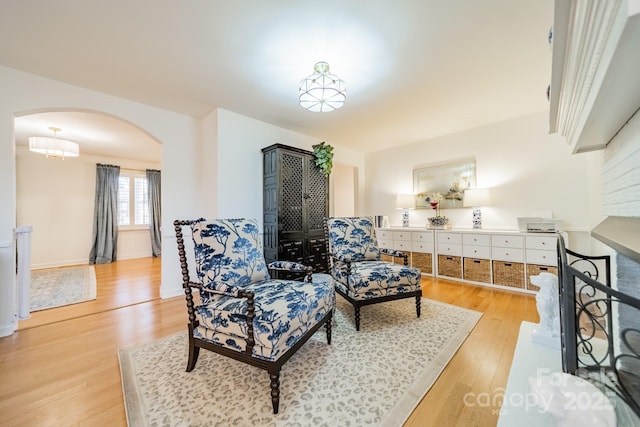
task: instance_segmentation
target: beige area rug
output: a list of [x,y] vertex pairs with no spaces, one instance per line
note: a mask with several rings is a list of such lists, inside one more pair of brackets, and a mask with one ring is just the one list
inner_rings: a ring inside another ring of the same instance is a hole
[[29,293],[30,311],[35,311],[78,303],[95,299],[96,297],[96,278],[94,266],[67,267],[35,270],[31,271],[31,280]]
[[269,379],[267,372],[202,349],[195,369],[189,373],[185,372],[187,357],[187,332],[182,332],[146,345],[120,350],[119,355],[127,419],[131,426],[401,426],[435,381],[481,317],[481,313],[422,298],[422,318],[416,319],[414,298],[362,307],[361,332],[355,332],[352,307],[338,296],[331,345],[327,345],[323,327],[281,368],[280,413],[273,416],[270,394]]

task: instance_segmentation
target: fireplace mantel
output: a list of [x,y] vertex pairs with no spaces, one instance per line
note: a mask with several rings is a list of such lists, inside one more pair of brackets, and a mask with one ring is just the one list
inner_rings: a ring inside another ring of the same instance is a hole
[[630,217],[610,216],[603,221],[590,232],[592,236],[616,250],[616,251],[640,264],[640,217]]
[[640,57],[640,0],[614,0],[602,1],[556,0],[552,36],[553,53],[552,60],[552,73],[549,97],[550,101],[550,132],[565,136],[574,153],[603,149],[639,108],[640,90],[640,81],[637,77]]

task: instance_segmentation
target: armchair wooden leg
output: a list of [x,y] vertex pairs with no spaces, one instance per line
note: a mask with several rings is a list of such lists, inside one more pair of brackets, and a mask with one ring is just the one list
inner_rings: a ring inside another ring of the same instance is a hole
[[421,292],[417,293],[416,294],[416,309],[417,317],[420,318],[421,310]]
[[332,334],[332,323],[333,309],[331,313],[331,314],[325,323],[326,334],[327,338],[327,342],[330,346],[331,342]]
[[360,329],[360,309],[359,305],[354,307],[355,311],[355,317],[356,331],[359,331]]
[[186,372],[191,372],[194,368],[196,364],[199,354],[200,347],[197,347],[194,342],[193,337],[194,336],[190,335],[189,340],[189,348],[188,361],[187,365]]
[[273,411],[274,414],[277,414],[279,409],[279,403],[280,389],[279,391],[280,384],[279,380],[280,370],[278,369],[273,372],[269,372],[271,382],[270,382]]

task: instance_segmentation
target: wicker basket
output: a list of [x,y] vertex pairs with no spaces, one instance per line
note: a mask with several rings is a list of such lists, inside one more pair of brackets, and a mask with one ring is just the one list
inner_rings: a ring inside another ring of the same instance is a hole
[[433,274],[432,258],[432,254],[428,253],[412,252],[412,266],[420,269],[422,273],[429,274]]
[[486,259],[464,258],[463,263],[463,267],[464,279],[477,282],[490,283],[491,281],[491,274],[490,261]]
[[442,255],[438,255],[438,275],[446,276],[456,278],[462,278],[461,257],[457,256]]
[[[390,255],[382,254],[381,253],[380,260],[383,261],[390,262],[402,265],[404,265],[404,257],[400,256],[395,257]],[[411,254],[407,252],[408,256],[408,265],[411,265]]]
[[553,274],[557,276],[558,275],[558,271],[557,267],[531,264],[527,264],[526,268],[527,290],[539,291],[539,287],[531,283],[530,277],[538,275],[543,272],[547,272]]
[[[393,257],[393,262],[397,264],[404,265],[404,257],[400,256],[396,257]],[[411,265],[411,254],[409,253],[407,253],[407,265]]]
[[394,257],[393,257],[389,255],[381,254],[380,259],[382,261],[390,262],[394,262]]
[[524,274],[524,263],[508,262],[493,260],[493,283],[496,284],[511,287],[525,289]]

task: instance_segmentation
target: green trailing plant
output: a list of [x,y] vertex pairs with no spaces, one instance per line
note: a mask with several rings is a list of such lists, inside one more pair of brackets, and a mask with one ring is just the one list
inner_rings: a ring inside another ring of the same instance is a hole
[[313,145],[312,147],[314,151],[315,163],[321,170],[326,176],[330,175],[332,168],[333,151],[333,147],[329,145],[323,141],[318,144]]

